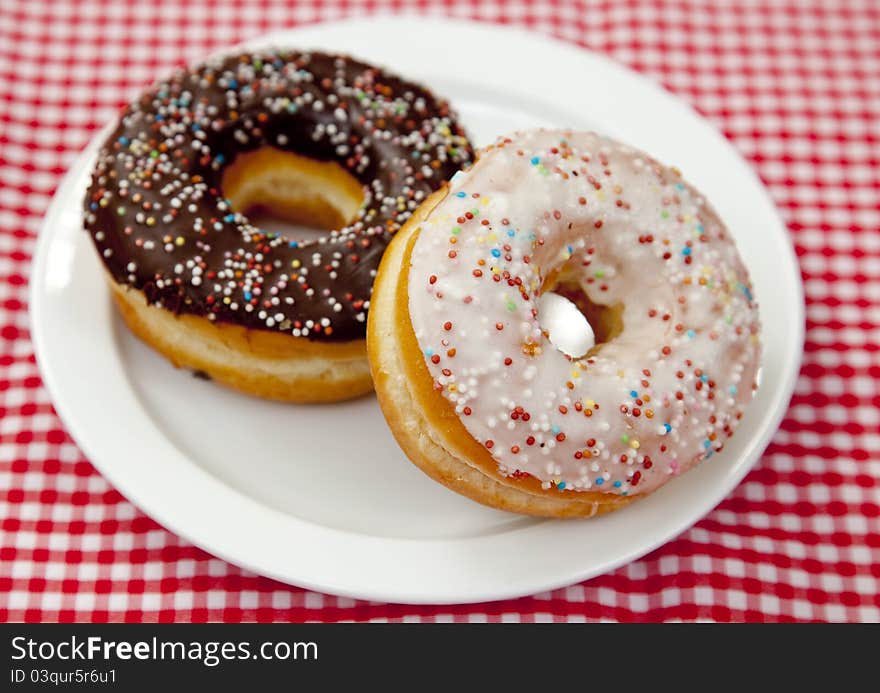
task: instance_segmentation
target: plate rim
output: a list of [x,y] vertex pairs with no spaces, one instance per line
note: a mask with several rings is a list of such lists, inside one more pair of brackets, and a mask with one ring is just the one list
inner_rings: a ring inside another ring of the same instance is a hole
[[[154,511],[156,504],[123,479],[119,469],[92,453],[93,439],[82,433],[76,413],[70,410],[52,367],[47,366],[47,336],[41,327],[44,293],[40,288],[54,233],[50,224],[65,208],[63,195],[95,154],[114,121],[96,132],[65,174],[45,214],[33,252],[28,291],[31,337],[37,364],[55,410],[79,448],[108,482],[144,513],[182,539],[234,565],[288,584],[345,597],[411,604],[463,604],[514,598],[567,586],[607,572],[647,554],[681,534],[705,516],[733,490],[758,461],[787,411],[800,369],[805,327],[804,287],[790,236],[780,213],[754,170],[730,142],[688,103],[641,74],[601,54],[535,32],[484,22],[432,18],[432,30],[489,32],[551,46],[553,50],[568,51],[676,107],[702,126],[741,168],[773,214],[788,251],[780,264],[793,293],[793,329],[785,343],[787,370],[767,406],[770,414],[759,436],[752,437],[741,457],[745,460],[709,494],[693,502],[692,509],[653,540],[632,543],[631,547],[604,561],[572,560],[569,571],[533,581],[527,586],[518,584],[508,587],[471,585],[467,594],[419,589],[415,587],[358,585],[350,578],[315,580],[287,574],[255,560],[242,560],[215,538],[205,538],[166,513]],[[298,41],[305,46],[317,43],[309,35],[355,26],[368,31],[370,24],[398,23],[398,30],[419,15],[380,15],[307,25],[259,36],[210,54],[217,55],[241,49]],[[404,551],[416,549],[413,545],[476,542],[486,537],[451,539],[416,539],[366,536],[310,523],[267,506],[216,479],[207,471],[194,464],[200,474],[246,503],[258,506],[264,511],[344,540],[354,536],[369,543],[400,542]]]

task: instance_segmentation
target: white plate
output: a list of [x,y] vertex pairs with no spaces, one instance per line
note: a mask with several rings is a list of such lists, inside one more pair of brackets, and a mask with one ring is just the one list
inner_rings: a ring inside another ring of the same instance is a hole
[[282,405],[244,397],[176,370],[131,336],[114,313],[96,254],[81,224],[81,201],[101,133],[75,163],[53,200],[38,242],[31,284],[33,338],[44,380],[67,427],[89,459],[131,501],[170,530],[226,560],[279,580],[329,593],[388,601],[416,603],[473,602],[519,596],[574,583],[635,559],[681,533],[714,507],[740,480],[762,453],[783,415],[798,372],[803,336],[803,299],[799,272],[785,229],[759,180],[726,140],[691,109],[649,81],[600,56],[521,31],[454,21],[381,18],[315,26],[276,34],[248,45],[277,44],[348,52],[422,81],[452,100],[473,138],[481,145],[510,130],[545,125],[596,129],[631,143],[680,168],[712,201],[733,232],[752,274],[764,327],[763,385],[736,435],[722,453],[648,498],[616,514],[587,521],[541,521],[494,511],[455,495],[417,471],[402,455],[387,429],[373,397],[329,407]]

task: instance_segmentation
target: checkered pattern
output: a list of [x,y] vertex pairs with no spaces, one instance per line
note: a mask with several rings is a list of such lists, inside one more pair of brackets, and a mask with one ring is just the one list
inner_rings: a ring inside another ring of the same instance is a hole
[[808,322],[805,361],[789,413],[762,460],[731,496],[693,529],[640,561],[586,583],[520,600],[461,607],[411,607],[362,602],[304,591],[250,574],[190,546],[136,510],[97,473],[64,431],[38,375],[29,335],[26,298],[29,263],[40,222],[62,174],[95,131],[138,88],[173,65],[272,29],[402,8],[401,1],[250,2],[231,0],[158,0],[125,3],[106,0],[3,0],[0,10],[0,580],[0,619],[83,621],[435,620],[439,621],[684,620],[688,619],[880,621],[880,232],[880,5],[874,0],[786,2],[763,0],[717,3],[712,0],[584,2],[420,1],[408,9],[523,26],[605,53],[654,78],[702,111],[733,141],[766,182],[793,236],[806,285]]

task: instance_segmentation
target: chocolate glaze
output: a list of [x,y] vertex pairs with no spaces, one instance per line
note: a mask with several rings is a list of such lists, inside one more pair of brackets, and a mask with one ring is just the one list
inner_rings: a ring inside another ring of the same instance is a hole
[[[473,159],[473,150],[447,104],[422,87],[352,58],[318,53],[271,51],[223,57],[177,73],[149,89],[123,111],[118,125],[100,151],[85,202],[85,224],[112,278],[144,292],[148,301],[178,313],[188,313],[252,328],[279,331],[312,340],[345,341],[364,338],[366,313],[376,268],[389,239],[425,197]],[[223,168],[242,152],[269,145],[323,161],[336,161],[364,185],[365,202],[356,221],[313,242],[297,242],[252,226],[245,215],[232,209],[220,187]]]

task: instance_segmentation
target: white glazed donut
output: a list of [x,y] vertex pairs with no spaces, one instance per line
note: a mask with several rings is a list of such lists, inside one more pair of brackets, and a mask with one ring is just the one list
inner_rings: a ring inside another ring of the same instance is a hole
[[[722,449],[752,398],[760,354],[758,313],[746,270],[724,225],[701,195],[681,179],[680,173],[625,145],[589,132],[535,131],[506,137],[482,152],[472,169],[455,175],[447,189],[429,198],[398,234],[381,265],[373,295],[368,338],[373,375],[383,411],[404,451],[425,471],[457,491],[495,507],[546,516],[594,515],[649,493]],[[567,355],[556,347],[539,310],[539,296],[551,289],[575,301],[591,321],[599,342],[586,354]]]

